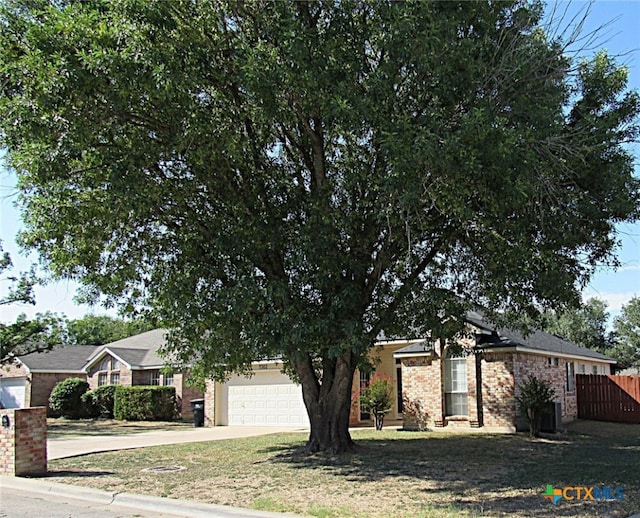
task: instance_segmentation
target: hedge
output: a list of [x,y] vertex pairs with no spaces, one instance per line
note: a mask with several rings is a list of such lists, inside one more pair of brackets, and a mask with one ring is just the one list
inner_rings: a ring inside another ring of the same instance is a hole
[[89,384],[84,380],[80,378],[68,378],[55,385],[50,395],[49,402],[50,409],[54,416],[60,416],[71,419],[79,419],[88,416],[89,412],[82,399],[83,394],[89,389]]
[[82,395],[82,400],[86,407],[90,409],[91,417],[97,417],[111,419],[114,417],[114,408],[116,385],[103,385]]
[[115,393],[114,412],[114,418],[118,420],[143,421],[168,421],[177,418],[176,411],[177,403],[175,387],[171,386],[117,386]]

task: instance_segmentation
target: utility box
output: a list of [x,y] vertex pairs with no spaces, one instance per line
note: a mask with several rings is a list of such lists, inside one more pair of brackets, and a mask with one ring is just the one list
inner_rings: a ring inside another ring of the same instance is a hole
[[547,433],[555,433],[562,430],[562,404],[559,402],[551,402],[547,413],[543,414],[542,418],[541,427],[541,431]]

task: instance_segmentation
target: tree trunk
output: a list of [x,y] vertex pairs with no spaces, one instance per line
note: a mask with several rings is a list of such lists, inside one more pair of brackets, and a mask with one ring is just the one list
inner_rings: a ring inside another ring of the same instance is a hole
[[322,383],[319,382],[309,359],[295,364],[296,371],[300,377],[302,384],[304,402],[308,413],[311,427],[310,435],[304,450],[309,453],[326,452],[335,454],[354,451],[355,445],[349,433],[349,420],[351,405],[351,391],[356,362],[354,355],[349,352],[334,360],[324,359],[323,364]]

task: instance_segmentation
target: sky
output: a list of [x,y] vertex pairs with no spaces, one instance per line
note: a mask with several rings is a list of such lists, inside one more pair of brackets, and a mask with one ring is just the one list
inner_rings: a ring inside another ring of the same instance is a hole
[[[560,26],[567,27],[576,24],[573,15],[591,9],[582,31],[586,38],[579,43],[586,48],[582,53],[587,56],[592,55],[597,49],[604,48],[611,54],[618,56],[618,61],[629,68],[629,88],[640,91],[640,0],[619,1],[597,0],[592,3],[574,0],[570,2],[555,2],[555,19],[561,19]],[[622,306],[635,296],[640,296],[640,223],[618,225],[620,246],[617,252],[621,267],[615,270],[600,267],[583,293],[583,300],[598,297],[607,303],[611,317],[618,315]],[[66,315],[71,320],[89,314],[108,314],[115,316],[115,310],[106,311],[99,306],[93,307],[74,304],[77,285],[70,281],[63,281],[35,288],[36,306],[20,304],[0,306],[0,322],[12,322],[21,312],[31,317],[36,313],[53,312]],[[14,177],[0,162],[0,236],[4,250],[11,254],[14,265],[12,273],[28,270],[30,265],[37,262],[37,255],[25,256],[15,243],[15,237],[21,228],[20,213],[14,206],[17,196]],[[640,144],[636,144],[630,148],[635,155],[636,175],[640,177]],[[0,298],[6,294],[9,285],[4,274],[0,282]],[[595,29],[603,26],[595,38],[588,37]]]

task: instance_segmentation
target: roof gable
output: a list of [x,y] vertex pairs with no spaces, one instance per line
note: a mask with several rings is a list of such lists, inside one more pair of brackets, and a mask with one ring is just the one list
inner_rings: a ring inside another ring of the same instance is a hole
[[85,368],[87,370],[103,359],[106,354],[113,356],[133,370],[160,368],[164,366],[166,362],[158,353],[159,349],[166,343],[166,331],[162,329],[156,329],[101,346],[87,361]]

